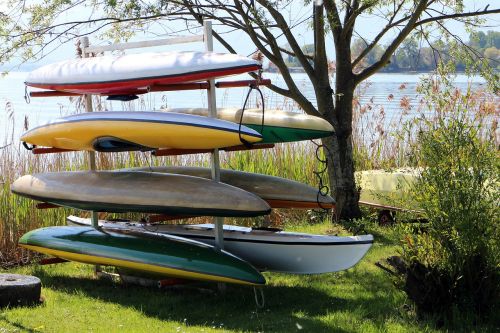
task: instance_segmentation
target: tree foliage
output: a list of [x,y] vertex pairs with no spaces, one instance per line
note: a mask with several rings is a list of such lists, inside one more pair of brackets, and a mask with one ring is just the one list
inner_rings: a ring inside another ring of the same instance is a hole
[[485,110],[482,99],[470,90],[462,92],[454,87],[450,75],[433,76],[424,81],[420,89],[426,98],[430,113],[436,116],[415,120],[409,130],[411,136],[417,131],[417,137],[412,150],[412,158],[420,170],[418,180],[411,185],[415,200],[424,212],[428,220],[424,232],[414,233],[409,229],[403,244],[403,256],[407,265],[405,288],[410,298],[414,300],[420,313],[431,313],[446,319],[453,319],[456,313],[471,312],[481,316],[495,313],[500,293],[500,274],[498,267],[500,256],[500,211],[499,207],[500,189],[500,161],[495,141],[490,139],[498,134],[492,123],[497,115],[495,110]]

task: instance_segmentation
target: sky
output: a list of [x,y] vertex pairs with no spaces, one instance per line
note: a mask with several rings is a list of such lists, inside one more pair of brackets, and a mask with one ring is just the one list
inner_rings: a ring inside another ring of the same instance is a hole
[[[367,40],[372,40],[387,22],[373,15],[366,14],[360,17],[357,22],[355,29],[358,34]],[[224,38],[236,49],[238,53],[245,55],[249,55],[255,52],[256,48],[245,34],[241,32],[233,32],[228,34],[224,34]],[[75,47],[73,43],[68,43],[57,48],[57,50],[48,55],[43,59],[32,64],[36,66],[52,62],[76,57],[75,56]],[[302,1],[296,1],[290,6],[288,11],[282,12],[286,19],[293,22],[300,22],[309,17],[312,11],[312,5],[304,6]],[[305,24],[300,24],[295,27],[292,30],[299,44],[303,45],[308,44],[313,42],[313,37],[311,29]],[[494,0],[486,1],[484,0],[476,1],[464,0],[466,10],[476,10],[481,9],[488,5],[492,8],[500,4],[500,0]],[[139,40],[155,38],[164,38],[168,37],[161,29],[157,28],[133,38],[133,40]],[[203,50],[203,44],[190,44],[171,46],[166,46],[159,49],[164,51],[175,50]],[[465,40],[468,40],[468,34],[460,23],[449,22],[447,24],[450,29]],[[481,30],[499,30],[500,20],[498,16],[493,16],[487,17],[487,27]],[[168,24],[169,31],[180,31],[185,30],[184,24],[177,22]],[[83,14],[81,10],[77,12],[71,12],[63,16],[60,20],[73,20]],[[327,40],[327,51],[330,58],[334,58],[333,45],[333,41],[330,34]],[[214,51],[225,52],[224,48],[216,42]],[[91,43],[107,44],[107,42],[100,41],[90,36]],[[226,30],[225,28],[215,25],[213,30],[218,31]],[[280,45],[286,44],[286,39],[282,37],[278,39]],[[2,10],[2,3],[5,4],[4,0],[0,0],[0,10]],[[158,49],[148,49],[147,51],[157,51]],[[139,52],[147,52],[144,49]],[[439,38],[436,34],[434,37]]]

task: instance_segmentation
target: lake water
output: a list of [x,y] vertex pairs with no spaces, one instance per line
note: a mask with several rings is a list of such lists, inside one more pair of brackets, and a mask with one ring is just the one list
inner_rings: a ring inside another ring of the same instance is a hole
[[[59,116],[76,112],[78,99],[65,97],[47,98],[31,98],[30,102],[26,104],[24,80],[28,73],[21,72],[13,72],[0,79],[0,146],[17,141],[25,125],[29,128],[45,123]],[[367,84],[363,84],[359,89],[361,106],[370,104],[377,110],[384,110],[386,126],[390,125],[392,119],[398,118],[402,110],[401,105],[401,99],[408,101],[410,107],[407,111],[407,117],[417,114],[418,107],[421,97],[417,95],[416,87],[422,74],[377,74],[371,77]],[[206,92],[198,90],[192,91],[164,92],[145,94],[138,100],[126,103],[101,99],[102,108],[106,110],[157,110],[163,107],[206,107],[207,101]],[[243,88],[217,89],[217,106],[222,107],[242,107],[248,88]],[[265,88],[261,88],[265,96],[266,108],[278,108],[301,112],[292,101]],[[294,73],[293,77],[304,95],[315,104],[315,98],[313,90],[307,79],[306,73]],[[469,81],[475,89],[485,87],[485,82],[480,78],[469,79],[464,75],[458,75],[456,79],[456,87],[465,89]],[[264,77],[271,79],[273,83],[285,87],[284,82],[279,74],[265,72]],[[222,79],[224,80],[241,79],[249,79],[246,74],[239,77]],[[251,99],[254,104],[258,96],[253,94]]]

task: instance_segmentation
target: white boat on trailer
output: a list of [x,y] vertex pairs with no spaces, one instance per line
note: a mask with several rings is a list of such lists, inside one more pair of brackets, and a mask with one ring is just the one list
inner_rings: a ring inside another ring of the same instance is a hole
[[[278,229],[266,228],[253,228],[228,225],[224,225],[224,249],[229,252],[249,262],[261,271],[268,271],[299,274],[319,274],[345,270],[353,266],[362,259],[372,245],[374,240],[372,235],[342,236],[317,235],[282,231]],[[114,231],[125,230],[143,231],[174,235],[213,245],[215,243],[214,224],[185,224],[179,225],[157,224],[147,224],[123,220],[99,220],[99,226],[105,230],[109,229]],[[90,219],[73,216],[69,216],[67,220],[69,224],[87,226],[91,224]]]

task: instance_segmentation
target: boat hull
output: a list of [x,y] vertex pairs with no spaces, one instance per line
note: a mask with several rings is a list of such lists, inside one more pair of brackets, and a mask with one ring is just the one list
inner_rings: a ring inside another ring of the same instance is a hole
[[[263,230],[225,225],[224,230],[224,249],[249,262],[259,270],[298,274],[319,274],[345,270],[353,266],[362,259],[373,243],[373,235],[367,235],[343,237],[294,233],[272,230]],[[174,235],[214,245],[214,234],[213,225],[209,224],[203,225],[147,225],[131,222],[116,222],[100,220],[99,225],[106,229],[143,231]],[[80,218],[70,215],[67,220],[72,225],[86,225],[90,224],[90,219]]]
[[218,77],[233,75],[259,70],[261,66],[257,61],[243,56],[210,52],[164,52],[162,53],[144,53],[115,56],[105,56],[67,60],[47,65],[33,71],[28,75],[25,84],[34,87],[83,94],[129,94],[139,89],[146,91],[149,86],[204,81]]
[[261,142],[261,136],[258,132],[245,127],[239,128],[237,124],[226,121],[191,115],[159,112],[116,112],[95,112],[78,114],[60,118],[54,121],[30,130],[22,135],[20,140],[33,145],[72,150],[107,151],[148,150],[159,148],[196,149],[210,149],[241,145],[241,139],[251,143]]
[[[217,118],[240,124],[240,118],[242,125],[249,127],[262,134],[263,139],[260,143],[272,143],[291,142],[316,139],[333,135],[334,131],[333,126],[325,120],[319,117],[293,112],[289,112],[278,110],[265,110],[264,117],[264,124],[262,124],[263,117],[261,109],[248,109],[243,112],[243,118],[241,119],[242,110],[234,108],[225,108],[217,110]],[[203,108],[175,108],[165,110],[169,112],[189,114],[203,116],[208,116],[208,110]]]
[[15,181],[10,188],[13,193],[41,201],[73,208],[103,212],[135,212],[154,213],[172,215],[197,215],[247,217],[265,215],[270,213],[270,206],[256,195],[232,186],[197,177],[178,175],[142,172],[82,171],[73,172],[50,172],[24,176]]
[[142,237],[121,233],[105,232],[89,227],[73,227],[61,226],[33,230],[22,236],[18,244],[25,248],[64,259],[78,262],[119,267],[150,273],[181,278],[242,284],[257,285],[265,284],[265,280],[259,272],[248,263],[226,252],[218,252],[212,247],[182,238],[170,236],[154,236],[146,234]]
[[395,171],[375,170],[360,171],[355,174],[358,183],[361,188],[360,195],[360,204],[380,208],[385,208],[393,210],[413,210],[418,209],[417,204],[410,199],[409,190],[415,181],[418,174],[416,170],[406,169],[393,170]]
[[[236,187],[254,194],[266,201],[273,208],[287,208],[310,209],[322,208],[329,209],[333,208],[335,204],[334,199],[328,195],[324,196],[318,194],[318,189],[302,183],[279,177],[233,170],[222,169],[220,172],[220,182]],[[211,170],[207,168],[197,167],[179,167],[171,166],[169,167],[147,167],[124,169],[121,171],[132,171],[164,173],[185,175],[211,179]]]

